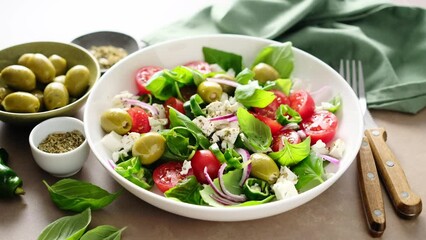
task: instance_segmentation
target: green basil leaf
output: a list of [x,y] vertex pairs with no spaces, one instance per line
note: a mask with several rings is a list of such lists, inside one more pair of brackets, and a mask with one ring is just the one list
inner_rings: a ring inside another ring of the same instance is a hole
[[294,58],[292,48],[292,42],[285,42],[283,43],[272,44],[262,49],[257,56],[254,61],[251,68],[262,62],[272,66],[274,68],[279,72],[281,78],[289,78],[294,68]]
[[201,184],[196,180],[195,176],[191,175],[182,180],[178,182],[176,186],[168,190],[164,193],[166,197],[170,198],[174,198],[179,200],[183,202],[199,205],[206,205],[201,197],[200,192],[203,188]]
[[223,69],[226,71],[230,69],[233,69],[237,75],[242,69],[242,57],[243,56],[232,53],[223,51],[220,50],[207,47],[203,47],[202,50],[204,55],[204,59],[207,63],[212,64],[217,64]]
[[66,216],[58,219],[48,225],[42,232],[37,239],[40,240],[57,240],[61,239],[74,240],[80,239],[83,234],[88,226],[91,220],[91,211],[89,207],[82,212],[78,214],[71,216]]
[[211,144],[208,138],[204,135],[202,131],[196,124],[192,122],[190,118],[171,107],[170,106],[169,111],[170,128],[176,127],[180,126],[188,129],[195,133],[198,140],[199,145],[204,149],[208,149]]
[[293,144],[289,143],[285,138],[284,141],[284,148],[281,150],[277,152],[272,152],[268,154],[271,158],[277,162],[282,166],[292,166],[298,163],[304,159],[308,156],[309,156],[310,150],[310,137],[308,137],[303,141],[299,143],[295,144]]
[[171,129],[162,132],[161,134],[166,140],[166,147],[165,151],[162,156],[162,158],[172,160],[179,160],[181,161],[189,159],[195,152],[198,149],[199,143],[196,133],[188,128],[180,126],[178,126]]
[[141,162],[139,157],[132,157],[131,159],[121,163],[116,166],[115,171],[125,178],[138,186],[148,190],[151,189],[154,184],[151,171],[148,169],[142,166]]
[[102,225],[97,227],[86,232],[80,239],[81,240],[120,240],[122,232],[127,228],[125,227],[121,229],[118,229],[112,226],[106,225]]
[[264,152],[269,151],[272,140],[272,136],[270,128],[263,122],[256,118],[245,109],[240,107],[237,112],[237,116],[241,131],[243,134],[243,138],[240,139],[245,147],[253,152]]
[[165,101],[171,97],[177,95],[176,89],[175,82],[173,78],[174,77],[173,73],[170,72],[170,70],[165,69],[154,74],[147,83],[145,87],[148,89],[155,98]]
[[237,75],[235,78],[236,82],[244,85],[249,83],[249,81],[254,79],[255,74],[250,69],[246,68],[239,73]]
[[268,81],[263,85],[263,89],[266,90],[272,90],[274,89],[284,93],[287,97],[288,96],[290,95],[290,91],[292,87],[293,83],[291,79],[277,79],[273,81]]
[[242,104],[247,107],[254,107],[263,108],[270,104],[275,98],[276,97],[273,92],[267,91],[262,89],[259,85],[257,81],[250,81],[248,84],[244,85],[239,84],[236,88],[234,96],[236,100]]
[[306,191],[324,182],[324,179],[326,179],[323,164],[323,160],[317,156],[313,150],[309,156],[302,161],[291,169],[298,177],[298,181],[295,186],[299,193]]
[[341,104],[341,98],[340,96],[336,96],[333,98],[328,102],[323,102],[319,108],[325,110],[329,111],[333,113],[337,112],[340,108]]
[[57,207],[63,210],[69,210],[77,212],[80,212],[88,208],[94,210],[102,208],[108,205],[118,197],[122,193],[120,192],[112,194],[101,188],[93,184],[73,179],[63,179],[50,186],[43,179],[43,182],[47,187],[52,200]]

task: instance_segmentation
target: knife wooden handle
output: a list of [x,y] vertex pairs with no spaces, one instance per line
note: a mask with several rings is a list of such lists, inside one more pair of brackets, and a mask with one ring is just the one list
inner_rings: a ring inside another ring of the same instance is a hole
[[413,218],[419,215],[422,210],[422,202],[420,196],[412,191],[410,187],[405,174],[400,164],[386,143],[387,136],[384,128],[377,128],[375,129],[369,129],[364,132],[370,143],[379,173],[396,211],[402,218]]
[[385,229],[386,225],[385,212],[379,176],[376,167],[375,162],[370,146],[366,137],[364,137],[362,143],[357,159],[358,173],[358,178],[361,196],[368,225],[371,235],[375,237],[380,237],[383,233]]

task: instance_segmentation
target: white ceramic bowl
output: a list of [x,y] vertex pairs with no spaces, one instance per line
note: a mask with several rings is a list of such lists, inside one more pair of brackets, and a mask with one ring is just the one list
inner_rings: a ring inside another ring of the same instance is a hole
[[38,149],[38,146],[49,134],[59,132],[69,132],[74,130],[78,130],[84,135],[85,135],[83,122],[77,118],[69,117],[56,117],[44,121],[35,126],[32,130],[29,136],[29,142],[32,154],[34,159],[39,166],[41,168],[47,172],[57,177],[68,177],[77,173],[83,166],[87,158],[90,151],[90,148],[86,138],[80,146],[70,151],[63,153],[48,153]]
[[[301,205],[311,200],[326,190],[344,174],[355,158],[361,143],[363,127],[362,122],[362,116],[356,96],[348,84],[337,72],[315,57],[294,47],[295,66],[293,77],[303,80],[309,90],[314,91],[324,86],[330,86],[332,96],[339,94],[342,98],[342,108],[337,114],[340,124],[336,136],[345,141],[346,149],[336,172],[333,176],[319,186],[293,197],[287,199],[254,206],[227,208],[218,208],[194,205],[175,201],[164,197],[154,191],[148,191],[133,184],[115,172],[108,161],[111,157],[106,149],[101,143],[101,139],[105,134],[100,126],[100,117],[101,113],[112,106],[111,100],[113,96],[125,90],[136,93],[137,92],[134,80],[135,71],[139,68],[146,65],[154,65],[172,68],[190,61],[203,59],[201,48],[205,46],[239,54],[243,56],[244,65],[249,66],[260,49],[274,42],[274,41],[245,36],[231,35],[210,35],[169,41],[144,48],[131,55],[107,71],[95,85],[89,98],[85,110],[84,120],[86,135],[92,150],[100,162],[112,177],[130,192],[145,201],[164,210],[180,215],[197,219],[217,221],[236,221],[256,219],[275,215],[285,212]],[[336,195],[336,199],[342,197]]]

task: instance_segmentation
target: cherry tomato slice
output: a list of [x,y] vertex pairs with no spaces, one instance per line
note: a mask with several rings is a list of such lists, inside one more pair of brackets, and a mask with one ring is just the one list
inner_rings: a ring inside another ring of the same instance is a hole
[[264,108],[253,108],[254,112],[258,114],[259,115],[267,117],[271,119],[276,119],[276,111],[279,107],[280,105],[285,104],[289,105],[290,103],[289,98],[283,93],[277,90],[271,90],[275,95],[276,97],[273,102],[272,102],[267,106]]
[[271,147],[274,152],[280,151],[280,150],[284,148],[284,139],[286,139],[289,143],[294,144],[300,143],[301,142],[301,138],[298,133],[295,130],[288,129],[280,131],[280,133],[274,137],[273,136],[273,141]]
[[191,165],[195,176],[200,183],[207,184],[208,182],[204,174],[204,168],[207,167],[207,171],[211,179],[215,179],[218,175],[218,171],[221,165],[220,161],[219,161],[213,153],[209,150],[198,150],[191,159]]
[[162,67],[154,66],[144,66],[137,70],[135,76],[135,80],[139,93],[139,95],[147,94],[151,93],[147,90],[145,86],[149,79],[157,72],[163,70],[163,68]]
[[181,180],[185,179],[187,176],[192,175],[192,170],[190,169],[187,174],[181,174],[183,163],[181,162],[168,162],[160,165],[156,168],[154,169],[153,174],[153,180],[157,187],[160,191],[164,192],[173,187]]
[[165,112],[168,119],[169,113],[169,108],[167,106],[173,107],[175,109],[181,113],[185,114],[185,111],[183,102],[178,99],[174,97],[170,97],[169,99],[165,101],[163,105],[165,109]]
[[275,135],[279,133],[283,126],[277,121],[268,117],[264,116],[263,116],[259,114],[254,113],[253,115],[258,119],[265,123],[271,130],[272,135]]
[[185,64],[184,65],[184,66],[197,70],[203,74],[211,72],[211,70],[210,66],[207,62],[201,61],[191,61],[193,62],[189,62]]
[[290,103],[290,107],[299,113],[303,120],[304,119],[309,117],[314,113],[315,107],[315,103],[313,99],[309,93],[307,91],[303,90],[299,90],[290,94],[289,99]]
[[325,144],[331,141],[335,135],[338,124],[338,120],[336,116],[332,113],[328,111],[322,110],[321,111],[317,111],[312,114],[309,118],[303,119],[301,124],[301,128],[305,131],[306,135],[311,137],[311,144],[315,144],[320,138]]
[[147,112],[141,108],[139,107],[131,107],[131,108],[127,110],[132,119],[132,127],[130,131],[131,132],[145,133],[150,131],[151,129]]

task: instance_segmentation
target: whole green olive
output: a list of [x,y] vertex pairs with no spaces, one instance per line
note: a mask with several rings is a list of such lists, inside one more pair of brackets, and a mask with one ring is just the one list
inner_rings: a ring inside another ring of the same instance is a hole
[[2,105],[5,110],[10,112],[23,113],[33,113],[38,112],[40,107],[40,103],[37,97],[36,97],[30,93],[21,91],[16,91],[18,92],[14,92],[7,95],[2,102]]
[[222,89],[222,88],[218,83],[210,81],[203,81],[203,82],[199,84],[197,88],[197,92],[201,97],[204,101],[204,102],[209,103],[220,100],[221,97],[223,92]]
[[249,160],[250,160],[252,165],[251,167],[251,171],[250,175],[254,176],[255,177],[266,181],[270,184],[274,184],[278,178],[280,174],[279,168],[273,159],[267,155],[263,153],[254,153],[250,156]]
[[53,81],[53,80],[56,75],[56,71],[54,66],[49,60],[46,56],[40,53],[26,53],[28,54],[23,54],[18,60],[18,64],[28,67],[35,75],[37,80],[41,82],[42,83],[47,84]]
[[13,92],[6,86],[2,86],[1,88],[0,86],[0,104],[6,96],[11,93]]
[[40,111],[43,108],[44,104],[44,95],[42,90],[38,89],[35,89],[30,92],[30,93],[37,97],[39,100],[41,105],[40,107]]
[[67,71],[65,79],[65,83],[64,83],[67,88],[69,92],[70,96],[77,97],[78,97],[84,94],[89,85],[90,76],[90,72],[88,68],[86,66],[82,65],[76,65]]
[[104,131],[109,133],[109,132],[113,131],[117,133],[118,134],[123,135],[129,132],[132,127],[132,119],[131,117],[126,110],[119,108],[111,108],[102,113],[101,118],[101,126]]
[[18,65],[12,65],[5,67],[1,72],[1,77],[6,84],[8,86],[14,89],[21,91],[30,91],[36,88],[36,77],[32,71],[28,68],[24,66]]
[[271,66],[265,63],[260,63],[253,67],[252,71],[254,72],[255,76],[256,77],[253,77],[261,83],[265,83],[268,81],[272,81],[278,79],[280,76],[277,70],[275,69]]
[[53,54],[48,58],[53,65],[55,69],[56,73],[56,76],[62,75],[66,73],[67,66],[67,62],[66,59],[56,54]]
[[142,164],[147,165],[151,164],[159,159],[163,154],[165,150],[166,140],[162,135],[156,132],[148,132],[141,135],[134,143],[132,147],[132,156],[139,156],[140,160]]
[[56,76],[53,81],[55,82],[59,82],[63,84],[65,84],[65,77],[67,76],[63,75],[58,75],[60,76]]
[[47,110],[51,110],[63,107],[69,104],[69,96],[67,88],[62,83],[56,82],[50,82],[45,88],[43,94],[44,95],[43,99],[44,105]]
[[[234,81],[235,83],[235,78],[227,74],[217,74],[213,76],[215,77],[213,78],[225,79],[223,80]],[[231,94],[235,91],[235,87],[230,86],[225,84],[220,84],[220,85],[222,88],[223,92],[225,92],[229,94]]]

